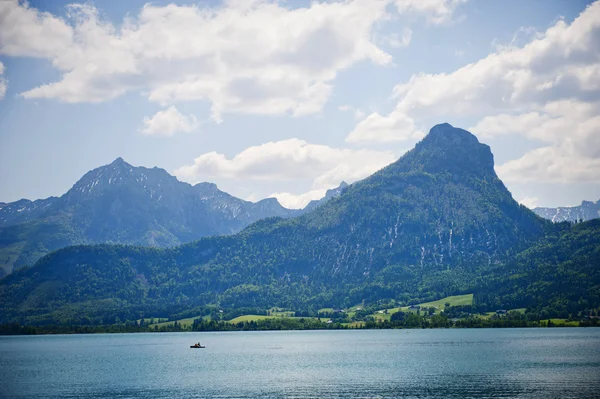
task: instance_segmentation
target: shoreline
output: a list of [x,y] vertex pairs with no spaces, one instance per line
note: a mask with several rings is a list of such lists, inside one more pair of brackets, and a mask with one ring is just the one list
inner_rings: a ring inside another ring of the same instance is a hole
[[544,325],[504,326],[471,326],[433,327],[359,327],[335,326],[323,328],[291,328],[269,329],[230,329],[194,330],[190,329],[170,330],[158,330],[158,331],[147,329],[129,330],[118,328],[120,326],[106,326],[101,328],[87,329],[78,326],[54,328],[42,329],[38,327],[20,327],[25,330],[8,332],[9,331],[0,331],[0,336],[25,336],[48,335],[85,335],[108,334],[151,334],[174,333],[193,333],[216,332],[262,332],[293,331],[353,331],[376,330],[468,330],[495,329],[553,329],[584,328],[598,328],[600,325],[585,324],[581,324],[577,326],[571,325],[564,325],[548,326]]

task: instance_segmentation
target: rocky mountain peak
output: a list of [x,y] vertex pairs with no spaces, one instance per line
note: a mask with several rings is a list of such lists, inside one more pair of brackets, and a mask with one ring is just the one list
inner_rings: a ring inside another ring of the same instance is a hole
[[257,202],[257,204],[259,204],[271,206],[281,206],[281,205],[277,199],[278,198],[271,197],[267,197],[269,198],[265,198]]
[[494,169],[494,159],[490,147],[479,142],[476,136],[466,130],[454,127],[446,122],[433,127],[423,140],[416,144],[415,148],[407,153],[390,167],[399,172],[421,171],[434,174],[439,173],[449,173],[453,175],[474,175],[485,178],[497,178]]
[[99,192],[109,191],[113,191],[119,187],[128,187],[130,190],[136,188],[142,191],[157,191],[160,187],[171,186],[177,183],[177,179],[169,174],[164,169],[156,168],[135,167],[123,160],[124,159],[120,157],[111,163],[94,169],[85,174],[68,192],[66,196],[87,197],[92,196]]
[[111,164],[112,165],[122,165],[131,166],[131,165],[124,161],[125,160],[121,157],[117,157]]

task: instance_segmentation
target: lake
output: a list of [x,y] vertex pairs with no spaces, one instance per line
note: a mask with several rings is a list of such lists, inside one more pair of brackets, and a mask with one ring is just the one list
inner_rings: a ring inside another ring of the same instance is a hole
[[[600,398],[600,328],[556,328],[552,329],[498,329],[390,330],[182,333],[20,336],[0,337],[0,397],[23,398],[347,398]],[[189,349],[190,345],[200,341],[207,349]]]

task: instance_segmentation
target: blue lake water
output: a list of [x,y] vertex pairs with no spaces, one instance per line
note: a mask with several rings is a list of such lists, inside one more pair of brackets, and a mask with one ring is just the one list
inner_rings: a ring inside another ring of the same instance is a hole
[[[600,329],[555,329],[396,330],[275,332],[176,333],[82,335],[0,337],[0,397],[17,398],[311,398],[600,398]],[[207,349],[189,349],[190,345],[200,341]]]

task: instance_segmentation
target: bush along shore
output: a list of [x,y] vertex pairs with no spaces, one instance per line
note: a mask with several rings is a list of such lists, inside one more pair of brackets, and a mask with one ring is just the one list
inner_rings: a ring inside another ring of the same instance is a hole
[[228,331],[266,331],[289,330],[363,329],[416,329],[439,328],[487,328],[566,327],[595,327],[600,326],[598,316],[587,316],[577,320],[572,318],[562,319],[532,320],[525,312],[511,311],[503,315],[494,315],[490,317],[483,317],[479,315],[472,315],[462,318],[452,318],[442,313],[433,315],[399,311],[392,314],[390,318],[386,320],[370,318],[364,321],[347,323],[331,319],[324,321],[319,318],[307,317],[276,317],[236,322],[212,320],[194,319],[191,324],[184,324],[177,321],[157,323],[148,323],[143,320],[105,325],[64,325],[22,326],[16,323],[0,325],[0,335],[72,334],[105,333],[173,332]]

